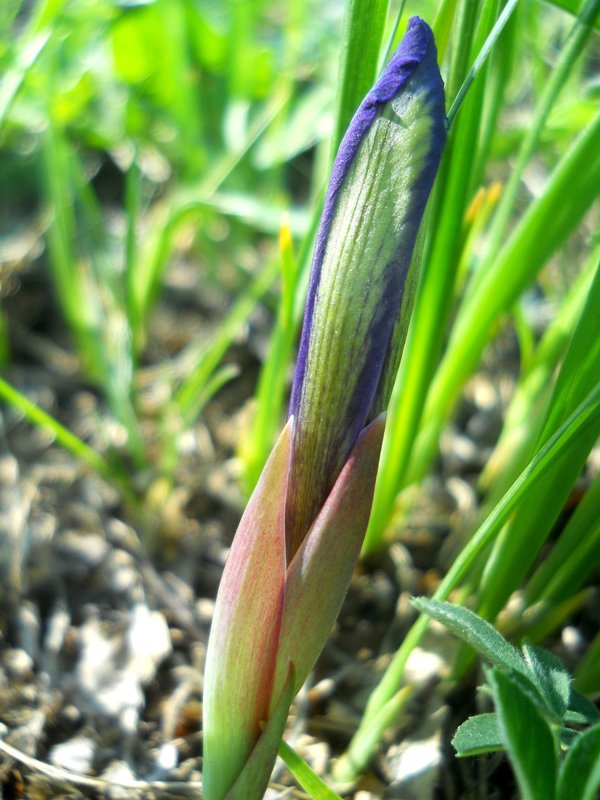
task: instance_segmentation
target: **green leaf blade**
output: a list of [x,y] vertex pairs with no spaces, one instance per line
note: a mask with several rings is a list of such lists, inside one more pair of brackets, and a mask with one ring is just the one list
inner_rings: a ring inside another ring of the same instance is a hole
[[489,672],[488,677],[494,694],[500,730],[512,763],[523,800],[554,800],[556,794],[557,772],[557,759],[555,738],[548,724],[529,697],[519,686],[512,676],[496,669]]
[[497,715],[492,712],[471,717],[459,726],[452,740],[452,744],[456,750],[459,758],[478,755],[494,752],[504,749],[504,743],[499,727]]
[[325,784],[305,761],[283,739],[280,744],[278,753],[303,789],[315,800],[342,800],[337,793],[336,793]]
[[595,800],[597,793],[600,788],[600,723],[580,735],[571,748],[564,762],[560,773],[557,792],[557,800]]
[[513,669],[521,674],[526,674],[526,666],[517,649],[506,640],[487,622],[468,609],[448,603],[424,598],[413,598],[412,603],[421,612],[427,614],[442,624],[472,647],[484,658],[493,664],[506,669]]
[[571,693],[571,677],[559,660],[548,651],[532,645],[524,645],[523,650],[525,660],[530,670],[530,676],[545,700],[549,708],[559,721],[563,718],[568,707]]
[[569,710],[566,715],[567,721],[569,718],[569,714],[574,715],[572,720],[578,724],[595,724],[600,722],[600,712],[591,700],[584,695],[572,688],[569,706]]
[[335,125],[332,143],[332,153],[336,152],[350,121],[360,102],[375,81],[388,10],[389,0],[373,0],[367,3],[356,0],[351,0],[346,21],[342,55]]

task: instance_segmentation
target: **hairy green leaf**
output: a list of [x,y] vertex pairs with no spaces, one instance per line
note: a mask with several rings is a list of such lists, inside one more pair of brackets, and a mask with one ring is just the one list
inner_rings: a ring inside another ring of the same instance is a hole
[[557,765],[556,743],[549,725],[530,698],[519,686],[512,676],[495,669],[488,671],[488,677],[494,696],[500,731],[510,757],[523,800],[554,800],[556,795]]
[[459,757],[473,756],[505,749],[504,744],[498,723],[497,715],[493,713],[486,713],[469,718],[458,728],[452,740],[452,744],[456,750]]
[[558,783],[557,800],[596,800],[600,787],[600,723],[581,734],[570,749],[561,770]]
[[530,670],[530,676],[545,700],[549,708],[560,721],[563,717],[569,704],[571,684],[571,677],[559,660],[548,651],[532,645],[524,645],[523,650],[525,660]]
[[526,673],[526,666],[517,649],[503,638],[490,624],[468,609],[445,602],[423,598],[413,598],[412,603],[418,610],[431,616],[476,650],[480,655],[493,664],[508,669],[513,669],[522,673]]

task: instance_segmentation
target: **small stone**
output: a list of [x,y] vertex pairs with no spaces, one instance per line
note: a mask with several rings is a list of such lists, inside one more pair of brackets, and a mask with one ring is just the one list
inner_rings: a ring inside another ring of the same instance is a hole
[[298,738],[296,745],[296,749],[313,769],[317,775],[324,775],[328,770],[331,755],[329,746],[324,742],[316,740],[312,737],[305,735]]
[[473,512],[477,507],[477,496],[475,491],[471,485],[466,481],[457,477],[450,477],[446,482],[446,488],[454,500],[458,511],[463,515]]
[[84,774],[90,771],[96,747],[93,739],[82,737],[76,737],[63,743],[56,745],[50,749],[49,754],[50,761],[56,766],[81,774]]
[[82,564],[90,570],[96,567],[104,560],[109,550],[109,546],[104,537],[98,534],[82,534],[76,531],[68,531],[63,533],[60,539],[60,550],[67,558],[71,558]]
[[157,766],[161,773],[167,774],[176,768],[178,760],[178,752],[176,746],[171,742],[167,742],[160,746],[157,754],[156,761]]
[[471,470],[479,467],[482,459],[482,455],[480,450],[472,440],[465,436],[452,431],[446,431],[442,434],[441,441],[441,448],[445,457],[445,469],[452,473],[462,473],[467,469]]
[[336,683],[332,678],[328,677],[320,681],[308,690],[308,697],[310,701],[315,703],[323,700],[331,696],[336,691]]
[[447,672],[447,668],[442,657],[435,653],[423,649],[419,647],[415,647],[411,653],[406,664],[405,671],[405,678],[408,683],[415,686],[421,686],[428,683],[438,676],[441,676]]
[[70,704],[63,707],[61,712],[62,716],[66,722],[73,724],[78,723],[81,719],[81,712],[74,704]]
[[15,680],[22,680],[31,674],[34,664],[33,660],[29,654],[23,649],[11,649],[3,655],[2,663],[9,677]]
[[140,793],[132,788],[127,788],[137,780],[131,768],[125,761],[115,761],[109,764],[100,777],[109,783],[117,784],[108,790],[107,795],[113,800],[136,800],[140,797]]
[[41,623],[38,606],[28,601],[22,601],[18,610],[18,632],[19,642],[22,648],[25,652],[34,662],[38,662],[40,653],[39,650]]
[[213,599],[205,598],[201,598],[195,603],[196,612],[200,620],[207,622],[211,622],[214,612],[215,602]]
[[498,407],[498,390],[496,385],[489,377],[482,373],[478,373],[470,380],[468,389],[476,405],[481,409],[489,411]]
[[477,412],[471,416],[466,425],[466,432],[468,436],[482,445],[488,446],[492,446],[498,438],[502,424],[502,418],[498,412],[485,410]]
[[50,674],[54,674],[58,669],[58,655],[62,647],[69,630],[70,622],[70,617],[66,607],[62,602],[56,604],[49,616],[47,624],[47,629],[44,641],[45,661],[45,669]]
[[132,610],[132,620],[127,636],[128,644],[132,657],[133,665],[142,684],[147,684],[152,680],[160,663],[169,656],[172,650],[172,645],[167,623],[163,615],[157,611],[152,611],[143,603],[137,603]]
[[441,738],[441,730],[448,713],[448,709],[435,694],[419,716],[420,723],[417,729],[411,733],[409,737],[397,745],[392,746],[385,755],[383,766],[385,771],[402,797],[411,798],[420,798],[431,797],[443,759],[443,748]]
[[111,590],[118,595],[123,595],[133,590],[139,583],[139,574],[134,560],[131,555],[122,550],[114,550],[106,559],[104,563],[104,570],[106,574],[108,584]]

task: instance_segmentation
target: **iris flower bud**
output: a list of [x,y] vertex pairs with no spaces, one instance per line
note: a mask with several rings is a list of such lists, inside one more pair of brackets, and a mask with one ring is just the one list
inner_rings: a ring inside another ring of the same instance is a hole
[[292,699],[314,665],[344,599],[368,523],[384,424],[375,405],[394,330],[416,237],[445,142],[444,94],[432,32],[423,20],[412,18],[400,47],[355,114],[336,157],[316,243],[298,362],[292,392],[290,417],[264,469],[236,533],[219,590],[208,647],[204,691],[204,746],[203,795],[206,800],[259,800],[265,792]]

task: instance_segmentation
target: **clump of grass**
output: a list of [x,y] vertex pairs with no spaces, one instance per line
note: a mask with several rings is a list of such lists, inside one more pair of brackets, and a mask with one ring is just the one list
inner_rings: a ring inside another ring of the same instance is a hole
[[[285,416],[290,369],[307,290],[310,261],[329,163],[355,110],[405,28],[405,16],[382,0],[349,2],[340,41],[330,34],[335,28],[305,2],[294,3],[283,13],[268,3],[228,3],[218,11],[187,0],[160,0],[147,4],[40,2],[29,10],[15,1],[1,21],[0,145],[4,186],[24,186],[28,203],[42,209],[47,277],[80,364],[80,380],[95,388],[126,435],[125,459],[96,452],[2,379],[0,395],[36,425],[44,426],[77,458],[118,486],[124,501],[143,523],[149,486],[159,476],[169,488],[176,479],[180,434],[192,427],[205,406],[239,370],[223,358],[259,302],[269,308],[275,320],[269,349],[257,384],[254,418],[239,448],[247,494],[254,487]],[[434,467],[441,432],[451,423],[465,385],[501,331],[514,331],[520,348],[520,375],[498,444],[478,483],[482,504],[481,518],[435,592],[440,601],[458,589],[476,611],[512,637],[542,641],[584,603],[598,557],[599,478],[593,475],[583,500],[549,547],[551,532],[587,462],[600,432],[598,307],[600,286],[594,203],[600,183],[600,120],[587,71],[598,40],[600,0],[561,0],[556,6],[482,0],[446,0],[419,13],[432,18],[446,89],[450,135],[411,267],[412,290],[399,322],[402,356],[383,392],[390,406],[363,555],[373,558],[390,544],[403,490],[420,482]],[[183,232],[192,238],[200,281],[222,282],[221,267],[266,236],[280,235],[279,245],[272,242],[261,269],[233,269],[235,299],[209,341],[191,341],[180,357],[161,365],[165,401],[158,413],[159,447],[149,454],[140,388],[152,341],[153,313],[163,297],[165,278]],[[335,769],[337,778],[353,779],[364,770],[387,728],[397,722],[411,693],[403,678],[405,662],[425,631],[428,619],[421,614],[371,696],[354,739]],[[540,732],[540,755],[550,759],[558,723],[530,699],[504,665],[488,679],[499,710],[516,707]],[[554,319],[539,340],[528,318],[524,300],[533,287],[555,307]],[[576,686],[587,693],[600,690],[597,636],[576,672]],[[515,762],[524,797],[537,797],[519,743],[503,722],[502,740]],[[120,194],[110,215],[94,175],[104,162],[118,166]],[[0,364],[8,376],[12,364],[10,303],[4,298],[0,316]],[[560,800],[585,747],[576,743],[561,768],[552,760]],[[309,182],[298,178],[298,156],[311,148],[317,154]],[[315,796],[328,796],[288,751],[287,758]],[[475,654],[464,646],[453,669],[457,678],[472,665]],[[229,240],[216,243],[210,227],[227,220]],[[593,729],[579,739],[593,746]],[[547,276],[560,274],[562,288]]]

